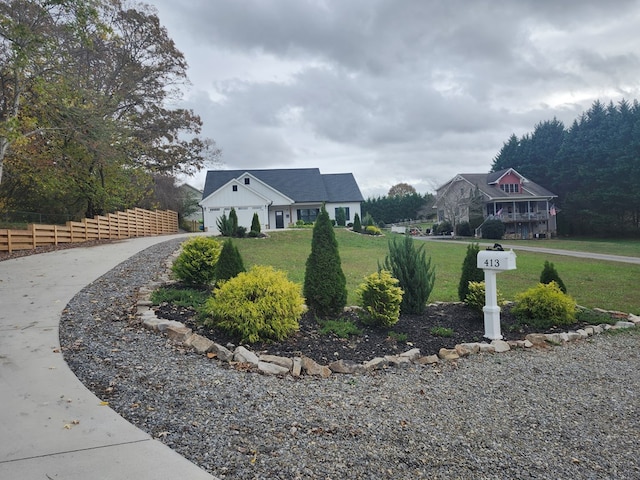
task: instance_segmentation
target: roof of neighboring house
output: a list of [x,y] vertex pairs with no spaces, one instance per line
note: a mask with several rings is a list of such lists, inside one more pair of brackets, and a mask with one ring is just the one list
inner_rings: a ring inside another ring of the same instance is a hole
[[203,199],[207,197],[229,182],[240,177],[248,173],[298,203],[311,202],[360,202],[364,200],[352,173],[332,174],[321,174],[319,168],[303,168],[301,169],[270,169],[248,170],[212,170],[207,172],[203,195]]
[[[513,169],[509,168],[500,171],[482,174],[459,174],[439,188],[438,191],[446,191],[450,185],[459,180],[463,180],[476,187],[490,200],[509,199],[514,199],[532,197],[557,197],[557,195],[538,184],[527,179]],[[522,179],[522,188],[520,192],[514,193],[505,192],[499,188],[498,181],[508,173],[513,173]]]

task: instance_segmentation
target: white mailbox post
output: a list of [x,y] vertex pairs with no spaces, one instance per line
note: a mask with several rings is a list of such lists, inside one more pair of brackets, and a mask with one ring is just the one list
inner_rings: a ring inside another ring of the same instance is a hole
[[512,250],[508,251],[498,250],[485,250],[478,252],[477,258],[477,267],[484,270],[485,280],[485,305],[483,308],[484,315],[485,337],[492,340],[497,339],[502,339],[500,327],[500,308],[497,303],[497,297],[496,274],[501,271],[516,269],[516,255]]

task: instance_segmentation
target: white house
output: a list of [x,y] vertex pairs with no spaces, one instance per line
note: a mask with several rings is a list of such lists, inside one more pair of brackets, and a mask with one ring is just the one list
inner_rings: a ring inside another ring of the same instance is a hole
[[283,229],[294,224],[299,220],[306,222],[313,222],[319,213],[323,202],[330,218],[334,219],[339,207],[345,208],[347,222],[352,222],[356,213],[361,217],[361,204],[364,200],[352,173],[332,174],[321,174],[318,168],[306,168],[302,169],[242,170],[208,170],[201,202],[205,230],[218,235],[217,221],[224,213],[228,217],[232,207],[238,216],[238,225],[250,229],[254,214],[257,213],[262,230]]

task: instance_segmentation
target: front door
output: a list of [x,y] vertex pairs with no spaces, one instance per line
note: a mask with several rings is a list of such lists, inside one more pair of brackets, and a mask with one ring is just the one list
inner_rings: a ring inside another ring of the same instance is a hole
[[282,211],[275,211],[275,217],[276,229],[283,229],[284,227],[284,212]]

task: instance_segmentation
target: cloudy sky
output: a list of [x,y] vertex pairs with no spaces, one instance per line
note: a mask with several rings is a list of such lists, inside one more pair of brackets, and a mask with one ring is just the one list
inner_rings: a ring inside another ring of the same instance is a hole
[[[492,160],[510,135],[531,132],[537,123],[556,117],[568,125],[598,99],[604,102],[640,99],[640,0],[441,0],[188,0],[148,0],[189,64],[190,85],[181,104],[194,110],[204,121],[203,136],[214,139],[223,152],[224,169],[319,167],[322,173],[353,173],[365,197],[385,195],[391,186],[402,181],[413,185],[420,194],[430,192],[457,173],[489,172]],[[188,181],[202,188],[203,174]]]

